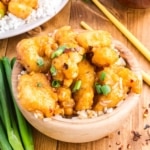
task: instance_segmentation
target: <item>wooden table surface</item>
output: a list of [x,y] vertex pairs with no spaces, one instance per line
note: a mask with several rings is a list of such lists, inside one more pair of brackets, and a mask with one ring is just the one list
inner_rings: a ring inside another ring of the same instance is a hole
[[[33,134],[35,146],[35,150],[129,150],[150,150],[150,127],[149,129],[150,121],[150,87],[144,83],[143,86],[143,90],[141,98],[137,107],[129,117],[126,122],[122,123],[119,129],[115,132],[102,139],[97,140],[92,142],[79,144],[67,143],[55,140],[47,137],[39,132],[33,128]],[[84,21],[94,29],[100,29],[110,31],[113,37],[121,41],[126,44],[128,48],[130,48],[139,62],[139,64],[144,71],[150,74],[150,66],[149,62],[137,50],[121,33],[105,16],[92,2],[85,3],[81,0],[70,0],[60,13],[50,20],[35,30],[32,30],[32,32],[25,33],[18,36],[2,40],[0,40],[0,57],[5,55],[11,58],[17,55],[15,49],[17,42],[24,38],[46,33],[51,31],[56,28],[60,27],[64,25],[70,25],[74,28],[82,28],[79,22]],[[117,0],[100,0],[108,10],[130,30],[149,50],[150,48],[150,9],[132,9],[122,6],[115,1]]]

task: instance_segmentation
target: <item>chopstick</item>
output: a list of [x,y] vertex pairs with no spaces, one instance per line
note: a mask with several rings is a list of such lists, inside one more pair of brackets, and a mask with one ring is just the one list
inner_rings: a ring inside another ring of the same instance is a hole
[[126,37],[137,49],[138,50],[143,54],[144,57],[145,55],[145,59],[146,57],[149,62],[150,60],[150,51],[136,38],[127,28],[112,15],[98,0],[92,0],[95,5],[100,9],[113,24],[125,35],[123,36],[127,36]]
[[[144,82],[148,84],[149,86],[150,84],[150,75],[148,74],[142,70],[141,71]],[[93,30],[95,30],[91,28],[88,24],[83,21],[81,21],[80,24],[84,29],[92,31]]]
[[81,21],[80,24],[84,29],[92,31],[94,29],[92,28],[88,25],[88,24],[83,21]]
[[143,79],[145,82],[146,83],[149,85],[150,85],[150,75],[145,72],[142,70],[141,71]]

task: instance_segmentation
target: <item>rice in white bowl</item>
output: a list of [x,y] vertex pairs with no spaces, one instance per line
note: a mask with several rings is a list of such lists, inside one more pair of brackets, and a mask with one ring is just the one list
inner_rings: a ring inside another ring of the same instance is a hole
[[34,9],[31,14],[28,18],[24,19],[17,18],[17,17],[10,13],[9,13],[2,18],[0,20],[0,33],[4,33],[3,32],[16,29],[21,26],[27,24],[29,24],[41,18],[47,17],[48,16],[50,17],[55,15],[56,14],[56,10],[61,4],[63,0],[38,0],[38,7],[35,11]]

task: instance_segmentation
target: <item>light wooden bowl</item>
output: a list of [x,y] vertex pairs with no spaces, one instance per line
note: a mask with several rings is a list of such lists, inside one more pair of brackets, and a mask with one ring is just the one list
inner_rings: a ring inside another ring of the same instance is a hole
[[[14,95],[16,99],[17,104],[22,113],[29,123],[39,131],[47,136],[61,141],[75,143],[80,143],[93,141],[104,137],[108,135],[118,129],[123,123],[131,113],[131,112],[137,105],[138,101],[140,97],[140,94],[130,93],[124,102],[112,112],[108,114],[105,114],[96,118],[79,120],[78,118],[77,120],[71,119],[67,119],[57,118],[59,119],[54,118],[43,120],[35,118],[32,113],[31,113],[26,110],[20,105],[19,100],[17,97],[17,84],[18,74],[22,71],[22,67],[18,61],[16,61],[16,62],[13,69],[12,76],[12,86]],[[116,41],[113,41],[115,46],[120,52],[122,57],[126,60],[129,65],[131,69],[131,70],[135,72],[139,78],[142,85],[142,78],[141,73],[138,62],[136,60],[134,56],[127,47],[120,42],[115,40]]]

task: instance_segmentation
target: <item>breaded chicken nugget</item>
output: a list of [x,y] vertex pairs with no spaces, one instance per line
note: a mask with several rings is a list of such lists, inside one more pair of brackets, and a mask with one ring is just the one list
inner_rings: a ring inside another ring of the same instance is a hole
[[55,109],[57,105],[57,96],[56,94],[50,86],[49,82],[44,74],[40,73],[32,73],[28,74],[25,74],[20,76],[18,82],[18,88],[17,86],[18,91],[18,95],[20,102],[24,108],[25,108],[29,111],[34,112],[38,111],[42,113],[44,117],[50,117],[55,114]]

